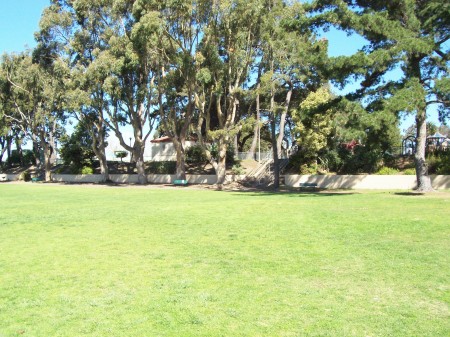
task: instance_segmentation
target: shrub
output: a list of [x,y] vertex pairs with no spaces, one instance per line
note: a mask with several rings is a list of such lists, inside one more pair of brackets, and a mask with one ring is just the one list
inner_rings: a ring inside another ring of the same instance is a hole
[[427,157],[427,161],[429,168],[429,173],[432,174],[450,174],[450,151],[438,151],[434,153],[433,153],[428,156]]
[[406,175],[416,175],[416,172],[415,168],[409,168],[407,169],[406,169],[402,172]]
[[316,174],[319,168],[317,164],[313,164],[307,165],[308,164],[304,164],[300,166],[300,174],[304,174],[308,175],[312,174]]
[[76,127],[74,131],[70,136],[64,135],[61,139],[60,155],[65,165],[70,165],[72,168],[72,172],[76,173],[80,173],[84,166],[92,166],[95,156],[92,146],[93,141],[89,131],[89,127],[82,122],[80,122]]
[[25,171],[21,173],[19,179],[24,181],[27,182],[31,180],[31,173],[29,171]]
[[245,173],[245,171],[243,167],[239,164],[234,164],[236,165],[233,165],[231,170],[233,175],[244,175]]
[[353,153],[345,149],[341,149],[340,156],[343,160],[343,165],[341,169],[341,173],[351,174],[364,173],[372,173],[376,172],[379,168],[383,158],[381,151],[377,150],[371,150],[364,147],[356,147]]
[[[28,166],[34,164],[35,160],[35,158],[34,154],[32,150],[24,149],[26,150],[22,150],[22,157],[23,163],[24,166]],[[14,166],[23,164],[21,163],[21,158],[18,150],[12,150],[11,152],[11,156],[8,160],[10,164]]]
[[378,175],[394,175],[399,174],[399,170],[394,168],[384,166],[379,170],[375,173]]
[[205,163],[207,162],[207,158],[202,147],[199,145],[194,145],[189,147],[186,151],[186,162],[191,163],[200,164]]
[[328,151],[324,154],[318,157],[321,163],[322,168],[326,171],[330,172],[331,171],[335,172],[339,171],[342,166],[342,160],[340,156],[339,155],[338,151],[334,150],[329,150],[331,151]]
[[176,170],[176,162],[172,161],[160,161],[156,162],[150,162],[148,166],[147,170],[149,173],[158,174],[174,174]]
[[88,166],[84,166],[81,171],[81,174],[86,175],[95,173],[94,172],[92,168]]

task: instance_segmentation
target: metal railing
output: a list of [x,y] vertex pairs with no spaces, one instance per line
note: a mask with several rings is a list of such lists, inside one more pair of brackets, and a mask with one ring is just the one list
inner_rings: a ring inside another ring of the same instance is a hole
[[249,152],[239,152],[235,155],[236,159],[241,160],[261,160],[261,161],[274,158],[273,157],[273,155],[271,151],[266,151],[268,152],[260,152],[262,153],[257,152],[253,153]]

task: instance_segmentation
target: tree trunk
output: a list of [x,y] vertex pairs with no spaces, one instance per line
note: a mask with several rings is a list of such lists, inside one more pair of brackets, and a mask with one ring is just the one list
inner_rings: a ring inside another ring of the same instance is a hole
[[291,99],[292,95],[292,88],[290,88],[286,96],[284,109],[283,110],[280,120],[280,124],[279,133],[276,144],[277,148],[278,155],[279,157],[282,153],[282,142],[284,138],[285,133],[286,117],[288,112]]
[[277,190],[279,189],[280,181],[279,160],[278,148],[277,144],[276,131],[276,122],[275,117],[272,112],[271,128],[273,157],[274,170],[273,175],[274,178],[273,187],[276,191]]
[[[106,156],[105,136],[104,135],[102,122],[94,126],[97,129],[97,133],[92,129],[91,134],[93,141],[92,147],[95,154],[99,160],[100,168],[100,172],[102,176],[102,182],[106,182],[109,178],[109,170],[107,161]],[[121,160],[122,162],[122,157]]]
[[20,166],[23,167],[25,166],[23,154],[22,145],[22,138],[21,140],[19,136],[16,136],[15,139],[16,150],[19,158]]
[[434,191],[433,187],[432,187],[430,178],[428,175],[428,166],[426,162],[426,139],[427,135],[426,126],[426,114],[424,110],[418,112],[416,117],[417,135],[416,140],[417,144],[414,159],[415,159],[415,163],[417,182],[417,191],[422,192],[429,192]]
[[45,181],[50,183],[52,179],[51,175],[52,161],[52,156],[53,150],[52,146],[44,141],[40,141],[43,145],[44,157],[44,165]]
[[38,170],[40,170],[42,166],[41,160],[40,149],[38,142],[35,136],[32,136],[33,150],[33,151],[35,158],[35,165]]
[[225,142],[221,141],[219,143],[219,153],[218,157],[216,170],[217,182],[216,182],[219,187],[221,187],[226,181],[226,158],[227,146]]
[[173,138],[173,143],[176,150],[176,179],[181,180],[186,180],[186,176],[185,157],[185,153],[184,144],[180,141],[175,138]]
[[147,176],[145,170],[145,163],[143,159],[143,153],[137,154],[138,153],[133,153],[133,155],[136,160],[136,167],[138,178],[138,183],[142,185],[147,184],[148,182]]

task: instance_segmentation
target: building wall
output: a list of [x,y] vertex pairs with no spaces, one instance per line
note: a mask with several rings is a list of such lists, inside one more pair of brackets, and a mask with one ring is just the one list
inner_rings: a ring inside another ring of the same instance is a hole
[[[150,143],[149,148],[150,146],[150,157],[149,159],[153,161],[176,161],[176,151],[174,146],[172,142],[162,142],[160,143]],[[186,148],[187,148],[195,144],[195,142],[190,141],[186,141],[185,144]]]

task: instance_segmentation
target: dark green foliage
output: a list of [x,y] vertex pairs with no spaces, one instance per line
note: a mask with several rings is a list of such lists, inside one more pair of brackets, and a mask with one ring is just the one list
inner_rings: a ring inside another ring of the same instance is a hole
[[69,136],[63,136],[61,139],[61,146],[60,155],[65,165],[70,166],[73,173],[81,173],[84,166],[92,167],[93,162],[95,155],[94,151],[92,149],[92,138],[89,132],[86,128],[83,123],[79,123],[72,134]]
[[160,161],[156,162],[150,162],[148,166],[147,171],[148,173],[157,174],[175,174],[176,170],[176,162],[172,161]]
[[[23,150],[22,153],[23,165],[26,166],[33,165],[35,161],[35,157],[33,151],[29,150]],[[17,166],[22,165],[20,156],[19,151],[15,150],[11,150],[11,155],[9,159],[9,163],[14,166]]]
[[[230,144],[227,148],[226,155],[226,163],[227,167],[230,167],[235,164],[236,160],[235,159],[235,151],[233,146],[231,145]],[[219,156],[218,149],[216,144],[212,144],[214,145],[211,145],[210,152],[212,157],[217,160]]]
[[429,164],[429,170],[430,174],[446,175],[450,174],[450,151],[435,151],[427,156],[427,160]]
[[373,173],[377,171],[381,166],[383,162],[383,156],[381,151],[377,150],[371,150],[365,147],[361,146],[356,146],[353,152],[343,148],[340,149],[339,154],[343,161],[343,164],[339,173],[348,174]]
[[321,164],[324,169],[325,170],[329,172],[337,172],[341,169],[343,162],[342,158],[339,156],[339,152],[337,150],[333,149],[331,150],[327,150],[324,154],[320,155],[319,156],[319,160]]
[[201,146],[199,145],[194,145],[189,147],[186,151],[186,162],[191,163],[200,164],[208,162],[205,152]]

